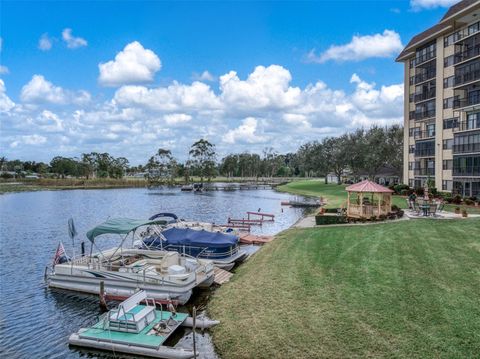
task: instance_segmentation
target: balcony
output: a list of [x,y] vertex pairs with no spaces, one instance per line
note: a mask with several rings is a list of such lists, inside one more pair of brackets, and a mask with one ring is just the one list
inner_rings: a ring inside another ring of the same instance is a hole
[[475,81],[480,79],[480,69],[476,69],[478,70],[475,70],[463,73],[464,74],[455,75],[454,80],[454,86],[457,86],[465,84],[470,82]]
[[421,64],[431,60],[435,58],[436,56],[436,50],[432,50],[434,51],[430,51],[422,55],[418,56],[415,57],[415,66],[419,66]]
[[479,32],[480,28],[478,25],[478,23],[477,23],[473,25],[457,32],[453,35],[455,35],[455,43],[457,43]]
[[430,99],[435,97],[436,96],[436,92],[435,89],[419,94],[415,94],[414,97],[414,101],[417,102],[418,102]]
[[431,110],[429,110],[421,112],[419,112],[411,111],[409,115],[410,120],[421,120],[429,118],[435,117],[435,109]]
[[453,132],[456,132],[468,131],[471,130],[480,129],[480,118],[475,119],[467,120],[457,122],[456,126],[452,128]]
[[475,105],[480,103],[480,92],[476,91],[471,93],[466,97],[461,99],[455,99],[453,102],[453,108],[456,109]]
[[479,152],[480,154],[480,143],[471,143],[469,144],[453,145],[453,154],[473,153]]
[[467,177],[474,176],[480,176],[480,166],[478,166],[456,167],[454,165],[452,173],[453,176],[469,176]]
[[418,169],[414,169],[414,175],[421,176],[434,176],[435,174],[435,169],[433,168],[420,168]]
[[457,64],[463,62],[480,55],[480,46],[476,46],[471,48],[464,51],[454,53],[454,64]]
[[436,70],[432,70],[424,73],[413,76],[413,80],[414,84],[418,84],[425,81],[435,78],[436,74]]
[[415,148],[414,155],[416,157],[434,157],[435,155],[435,148],[431,147],[433,148]]
[[435,130],[428,130],[426,131],[414,131],[413,133],[414,139],[425,139],[435,137]]

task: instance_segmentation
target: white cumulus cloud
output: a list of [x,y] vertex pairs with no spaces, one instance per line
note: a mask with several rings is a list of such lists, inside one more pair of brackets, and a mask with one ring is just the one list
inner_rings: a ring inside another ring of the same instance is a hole
[[410,5],[412,9],[417,11],[423,9],[431,9],[439,7],[449,7],[459,2],[461,0],[411,0]]
[[194,73],[192,77],[194,80],[201,81],[206,81],[211,82],[215,80],[215,77],[208,71],[206,70],[201,73],[202,74]]
[[10,147],[14,148],[23,143],[23,144],[30,145],[38,145],[46,143],[47,139],[46,137],[39,135],[33,134],[35,135],[26,135],[22,136],[17,140],[11,143]]
[[401,51],[403,47],[400,36],[397,32],[390,30],[383,30],[385,32],[372,35],[366,35],[364,36],[354,35],[350,43],[343,45],[333,45],[324,52],[319,55],[315,54],[315,50],[311,50],[307,57],[307,61],[317,63],[323,63],[331,60],[340,62],[345,61],[358,61],[370,58],[384,58],[393,56]]
[[50,103],[59,105],[72,103],[79,104],[84,104],[89,102],[91,98],[90,94],[86,91],[73,92],[66,90],[59,86],[56,86],[44,78],[44,76],[36,74],[32,78],[27,84],[22,87],[20,98],[24,103]]
[[51,49],[53,44],[53,40],[49,37],[47,33],[43,33],[45,34],[42,34],[38,42],[38,48],[43,51],[47,51]]
[[180,124],[188,122],[192,119],[192,116],[187,114],[179,113],[176,113],[172,114],[168,114],[164,115],[164,119],[167,124],[172,125]]
[[62,38],[65,43],[66,43],[67,47],[71,49],[75,49],[80,47],[87,46],[88,44],[86,40],[80,37],[76,37],[72,35],[72,29],[69,28],[65,28],[62,32]]
[[226,106],[233,106],[237,109],[249,110],[275,108],[286,108],[297,105],[300,100],[301,90],[297,87],[290,87],[289,84],[292,78],[290,72],[282,66],[276,65],[271,65],[267,67],[257,66],[246,80],[241,80],[234,70],[220,77],[221,98]]
[[268,137],[257,133],[258,122],[257,118],[249,117],[242,120],[242,124],[238,127],[234,129],[228,131],[223,138],[223,141],[228,144],[234,144],[237,142],[242,142],[251,144],[258,143],[262,143],[267,141]]
[[0,113],[10,111],[15,105],[15,103],[10,99],[6,93],[6,88],[3,80],[1,78],[0,80]]
[[159,58],[152,50],[144,48],[137,40],[125,46],[125,48],[117,54],[114,60],[99,64],[99,76],[98,80],[101,85],[114,87],[126,84],[143,83],[152,81],[156,72],[160,70],[161,66],[161,62]]

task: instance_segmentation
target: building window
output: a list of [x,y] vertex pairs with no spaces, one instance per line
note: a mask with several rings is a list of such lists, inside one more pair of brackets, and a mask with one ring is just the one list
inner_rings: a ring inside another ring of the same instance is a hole
[[454,97],[450,97],[443,100],[443,109],[453,108],[454,101]]
[[444,88],[448,88],[453,87],[454,83],[455,76],[451,76],[449,77],[444,79]]
[[434,140],[431,140],[427,141],[417,141],[416,145],[415,146],[415,156],[421,157],[434,156],[435,156],[435,142]]
[[462,153],[469,153],[480,152],[480,132],[476,131],[454,136],[453,150],[455,154]]
[[414,162],[409,162],[408,164],[408,168],[409,170],[413,170],[414,168]]
[[414,187],[414,179],[409,179],[409,187]]
[[453,65],[454,63],[454,55],[450,55],[450,56],[444,58],[444,66],[445,68]]
[[453,181],[449,180],[443,180],[442,183],[442,190],[445,191],[451,191],[453,187]]
[[434,137],[435,135],[435,124],[429,124],[427,125],[426,126],[426,133],[427,137]]
[[449,159],[451,160],[443,160],[443,167],[442,165],[443,170],[451,170],[453,167],[453,160]]
[[415,58],[411,58],[410,61],[410,68],[413,68],[415,65]]
[[445,139],[447,140],[443,140],[443,149],[446,150],[452,149],[453,145],[453,139]]
[[452,171],[453,176],[480,176],[480,155],[474,155],[472,156],[468,156],[454,157],[453,162],[453,173]]
[[414,145],[410,145],[409,148],[409,153],[414,153],[415,149],[415,146]]
[[444,47],[447,47],[451,45],[455,42],[456,35],[455,33],[444,37]]
[[443,120],[443,129],[450,129],[458,127],[458,118],[448,118]]

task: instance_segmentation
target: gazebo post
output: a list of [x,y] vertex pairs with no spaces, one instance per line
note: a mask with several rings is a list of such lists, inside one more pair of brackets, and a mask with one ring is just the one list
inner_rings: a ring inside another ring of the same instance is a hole
[[[377,194],[378,206],[378,216],[382,215],[381,214],[381,198],[383,198],[383,196],[382,194]],[[382,197],[380,197],[381,195]]]
[[360,192],[360,217],[363,217],[364,216],[363,205],[363,192]]
[[347,215],[351,214],[350,213],[350,193],[348,190],[347,195]]

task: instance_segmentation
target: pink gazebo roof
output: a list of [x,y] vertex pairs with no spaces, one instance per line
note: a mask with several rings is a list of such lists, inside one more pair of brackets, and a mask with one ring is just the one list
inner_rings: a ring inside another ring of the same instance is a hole
[[392,190],[388,188],[371,181],[367,180],[365,180],[358,183],[346,187],[346,191],[351,192],[358,192],[379,193],[390,193],[394,192]]

